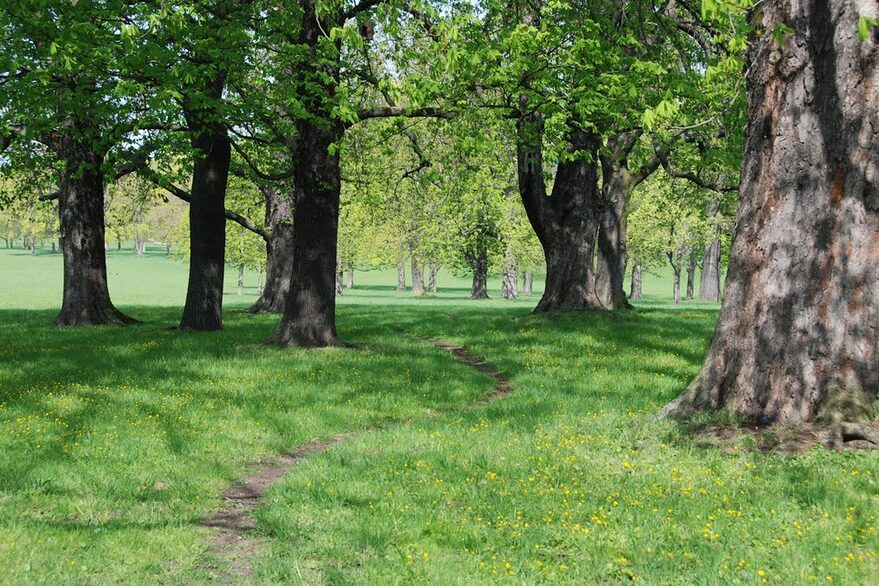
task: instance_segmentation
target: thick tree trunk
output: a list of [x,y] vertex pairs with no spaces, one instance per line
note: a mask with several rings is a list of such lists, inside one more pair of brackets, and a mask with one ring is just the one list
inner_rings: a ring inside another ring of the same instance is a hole
[[436,263],[428,263],[428,284],[427,289],[429,294],[437,294],[437,275],[440,268],[440,264]]
[[411,262],[412,285],[411,296],[423,296],[425,292],[423,277],[423,271],[413,254]]
[[[184,108],[191,135],[191,143],[196,153],[191,188],[191,199],[189,208],[190,230],[190,251],[188,284],[185,304],[180,324],[180,329],[204,331],[218,330],[222,328],[222,307],[225,259],[225,199],[231,155],[231,145],[225,127],[217,126],[213,118],[216,113],[203,111],[201,105],[187,103]],[[221,78],[211,90],[215,99],[219,99],[222,92],[223,82]]]
[[265,284],[257,301],[248,309],[248,313],[283,313],[293,273],[294,242],[293,235],[293,198],[281,193],[273,187],[263,187],[262,191],[265,201],[265,226],[268,233],[266,240],[266,267]]
[[[60,326],[73,326],[107,324],[129,324],[136,321],[119,312],[111,303],[107,282],[104,224],[104,178],[102,170],[103,159],[88,146],[77,142],[68,135],[61,139],[59,154],[66,160],[61,176],[58,202],[61,232],[61,244],[64,260],[62,309],[53,322]],[[69,134],[78,134],[82,132],[81,124],[74,124]]]
[[697,259],[695,253],[691,252],[689,256],[687,272],[686,300],[692,300],[695,292],[695,276],[697,268]]
[[643,299],[642,288],[642,269],[641,264],[636,262],[632,267],[630,298],[633,301],[639,301]]
[[280,325],[272,339],[281,346],[319,347],[338,345],[335,317],[337,239],[341,180],[338,155],[330,152],[330,147],[342,136],[342,128],[335,122],[318,125],[302,120],[298,125],[296,153],[293,159],[295,197],[293,231],[293,267],[286,305]]
[[602,191],[604,206],[598,231],[596,278],[596,289],[598,297],[607,309],[619,309],[630,308],[624,289],[624,284],[627,260],[627,225],[626,206],[635,182],[631,172],[623,165],[614,165],[610,159],[602,156],[602,174],[603,180]]
[[528,296],[532,295],[533,289],[533,275],[532,271],[525,271],[523,279],[523,296]]
[[134,250],[135,256],[143,256],[145,253],[146,244],[145,240],[141,234],[136,232],[135,235]]
[[521,119],[518,124],[517,161],[520,193],[530,221],[543,247],[547,270],[543,296],[535,309],[536,313],[557,310],[575,310],[604,309],[596,293],[593,266],[594,243],[600,217],[601,203],[598,186],[597,158],[599,139],[579,129],[570,130],[568,151],[587,152],[592,155],[591,161],[583,157],[558,163],[551,197],[547,197],[544,178],[541,141],[542,121],[534,116]]
[[509,257],[505,260],[502,277],[502,286],[501,295],[503,299],[510,300],[515,300],[518,296],[518,278],[515,260],[508,256]]
[[487,291],[487,275],[488,265],[487,252],[480,249],[472,260],[472,274],[473,272],[471,291],[471,299],[480,300],[489,298]]
[[355,287],[355,267],[353,262],[348,264],[347,275],[346,289],[351,290]]
[[[717,302],[720,297],[720,266],[721,244],[719,239],[715,239],[705,248],[703,259],[700,286],[699,299]],[[717,199],[713,199],[708,206],[707,214],[709,218],[715,218],[719,210],[719,203]]]
[[[771,0],[755,13],[762,21],[753,23],[760,32],[750,48],[748,117],[737,228],[733,243],[721,315],[703,368],[687,390],[663,412],[681,417],[699,410],[727,409],[757,423],[856,420],[876,416],[871,406],[879,397],[879,31],[873,30],[867,41],[858,40],[859,4],[851,0],[809,0],[790,4]],[[780,23],[793,29],[780,46],[773,39],[773,32]]]

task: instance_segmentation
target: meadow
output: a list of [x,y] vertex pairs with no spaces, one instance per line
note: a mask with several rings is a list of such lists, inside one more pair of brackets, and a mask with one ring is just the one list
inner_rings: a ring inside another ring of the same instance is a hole
[[[251,584],[544,584],[879,584],[879,456],[874,452],[813,450],[798,454],[761,450],[745,440],[722,449],[708,444],[687,427],[654,418],[657,410],[681,391],[701,366],[719,306],[695,301],[672,306],[667,274],[645,277],[645,301],[634,310],[610,314],[531,315],[538,294],[511,302],[500,300],[497,279],[490,283],[493,300],[470,302],[468,279],[443,273],[438,295],[418,298],[393,290],[393,272],[358,273],[356,288],[338,299],[340,337],[356,346],[321,350],[280,350],[264,345],[278,318],[243,311],[255,298],[255,277],[248,274],[246,295],[235,295],[235,271],[227,270],[225,329],[217,334],[175,331],[185,291],[186,267],[156,249],[137,259],[130,251],[108,252],[111,295],[119,308],[144,322],[136,326],[59,330],[49,325],[60,300],[61,256],[0,250],[0,584],[196,584],[229,582],[231,561],[215,550],[203,519],[221,507],[220,492],[247,473],[246,463],[322,438],[375,427],[297,465],[271,489],[256,514],[263,546],[253,554]],[[451,340],[480,356],[511,380],[515,390],[507,398],[472,409],[460,409],[491,392],[493,382],[419,337]]]

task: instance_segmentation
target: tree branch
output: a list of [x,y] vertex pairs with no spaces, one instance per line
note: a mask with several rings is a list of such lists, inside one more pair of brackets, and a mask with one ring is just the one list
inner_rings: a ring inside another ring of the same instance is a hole
[[239,146],[235,141],[230,139],[230,143],[235,151],[245,162],[250,169],[259,178],[268,181],[280,181],[288,179],[293,176],[293,170],[290,170],[284,173],[278,174],[272,174],[261,171],[247,154]]
[[340,23],[343,23],[349,19],[354,17],[361,13],[369,10],[384,2],[386,0],[362,0],[346,11],[341,14]]
[[378,118],[398,117],[423,118],[434,118],[449,119],[453,117],[453,113],[434,107],[427,107],[408,110],[405,108],[394,106],[389,106],[385,107],[377,107],[362,109],[358,114],[358,118],[362,120]]

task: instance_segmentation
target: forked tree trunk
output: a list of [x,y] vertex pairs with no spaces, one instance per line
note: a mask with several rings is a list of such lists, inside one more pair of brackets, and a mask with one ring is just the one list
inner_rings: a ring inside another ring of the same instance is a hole
[[335,317],[337,239],[341,181],[338,155],[330,148],[342,135],[342,128],[336,121],[318,125],[304,120],[298,124],[296,153],[293,159],[295,204],[294,209],[293,237],[294,243],[293,268],[285,310],[279,327],[272,339],[281,346],[319,347],[338,345]]
[[528,296],[532,295],[533,289],[533,275],[532,271],[525,271],[523,279],[523,296]]
[[[222,306],[225,260],[225,199],[231,155],[231,145],[225,127],[217,125],[215,120],[216,112],[204,110],[200,103],[193,104],[188,98],[184,109],[191,136],[191,143],[196,153],[191,186],[191,199],[189,208],[190,230],[190,255],[188,284],[185,304],[179,327],[185,330],[210,331],[222,329]],[[220,99],[223,87],[223,80],[220,76],[209,91],[214,99]],[[196,94],[196,99],[205,99],[200,94]]]
[[686,299],[691,300],[693,299],[695,291],[695,276],[697,268],[697,259],[694,252],[690,252],[687,269],[687,276]]
[[[128,324],[136,322],[115,308],[110,299],[107,281],[104,223],[104,178],[102,170],[103,158],[87,145],[77,142],[69,135],[62,137],[59,152],[66,162],[61,174],[58,205],[60,221],[61,247],[63,255],[63,299],[61,311],[53,322],[60,326],[73,326],[107,324]],[[83,131],[82,124],[72,122],[69,134],[78,134]]]
[[351,290],[355,287],[355,267],[353,262],[348,264],[347,277],[346,289]]
[[[719,239],[715,239],[705,248],[703,259],[700,286],[699,298],[703,300],[718,302],[720,295],[720,258],[721,244]],[[709,204],[707,214],[709,218],[715,218],[719,210],[719,203],[717,199],[713,199]]]
[[627,223],[626,206],[630,195],[635,185],[635,179],[630,171],[623,165],[616,165],[607,157],[602,157],[602,193],[604,201],[604,207],[598,231],[596,278],[596,291],[601,302],[609,309],[621,309],[630,308],[624,289],[624,284],[627,261]]
[[293,200],[290,195],[281,193],[273,187],[261,187],[265,202],[265,225],[268,233],[266,239],[266,267],[265,284],[257,301],[248,309],[249,313],[283,313],[293,273],[294,242],[293,237]]
[[135,234],[134,251],[136,256],[143,256],[145,253],[146,243],[144,238],[140,233],[136,232]]
[[428,293],[433,294],[437,294],[437,276],[440,266],[438,263],[428,263],[428,283],[427,287]]
[[421,267],[413,255],[411,262],[412,285],[411,296],[423,296],[425,292],[423,276],[423,272]]
[[676,304],[680,304],[681,300],[681,278],[683,267],[683,262],[684,254],[683,250],[679,248],[672,252],[667,253],[668,260],[673,270],[673,302]]
[[633,301],[639,301],[643,299],[642,288],[642,267],[640,263],[634,262],[632,268],[630,291],[630,299]]
[[520,192],[529,220],[543,247],[547,270],[543,296],[535,309],[535,313],[557,310],[604,309],[596,293],[593,266],[594,242],[600,216],[601,202],[598,188],[597,155],[599,144],[598,138],[579,129],[570,130],[568,151],[591,153],[592,159],[579,158],[558,163],[551,197],[547,197],[544,178],[541,139],[543,128],[542,120],[535,115],[520,119],[517,128],[517,166]]
[[[852,0],[808,0],[792,3],[770,0],[763,4],[754,27],[761,31],[749,50],[747,126],[737,227],[733,243],[722,311],[708,355],[699,375],[679,398],[664,409],[665,414],[684,416],[699,410],[727,409],[758,423],[857,420],[875,416],[872,405],[879,397],[879,31],[873,29],[867,41],[858,40],[859,5]],[[773,39],[773,32],[781,23],[793,30],[779,46]]]
[[487,279],[488,263],[487,252],[481,248],[476,251],[475,256],[471,259],[472,273],[471,299],[477,300],[488,299],[487,286]]

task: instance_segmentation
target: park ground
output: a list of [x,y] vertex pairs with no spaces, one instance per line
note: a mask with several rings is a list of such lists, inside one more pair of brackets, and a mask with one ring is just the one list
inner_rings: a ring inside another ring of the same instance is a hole
[[[393,290],[392,272],[359,273],[357,288],[339,299],[338,322],[341,337],[357,346],[325,350],[279,350],[265,345],[278,316],[251,316],[243,310],[256,298],[251,274],[245,296],[235,295],[234,270],[227,273],[225,329],[218,333],[185,333],[172,329],[179,318],[186,282],[185,266],[154,250],[141,259],[126,251],[109,253],[110,288],[116,304],[143,325],[62,330],[49,326],[60,300],[61,256],[0,249],[0,584],[196,584],[229,581],[232,561],[213,548],[212,532],[200,522],[221,507],[221,491],[247,473],[247,463],[319,439],[374,427],[300,463],[271,488],[256,513],[262,545],[253,555],[251,583],[320,584],[432,583],[436,584],[555,583],[602,584],[879,584],[879,457],[875,452],[812,450],[793,454],[759,448],[747,438],[718,448],[682,426],[653,416],[685,387],[701,365],[719,307],[694,301],[675,307],[668,302],[670,284],[663,274],[645,278],[646,299],[633,312],[531,316],[537,296],[508,302],[496,299],[470,302],[467,279],[442,274],[438,296],[415,299]],[[417,336],[446,339],[471,350],[513,381],[511,396],[473,409],[460,409],[491,392],[493,382]]]

